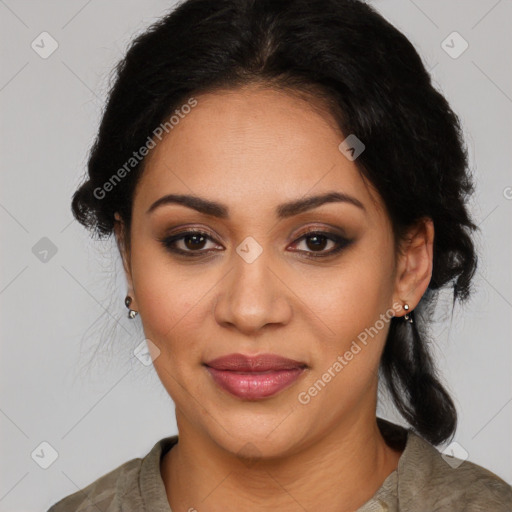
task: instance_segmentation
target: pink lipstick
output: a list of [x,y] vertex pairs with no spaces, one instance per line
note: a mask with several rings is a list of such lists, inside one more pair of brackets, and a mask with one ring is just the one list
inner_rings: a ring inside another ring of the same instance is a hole
[[204,363],[216,384],[233,395],[243,399],[252,400],[257,400],[272,396],[288,387],[297,380],[307,367],[305,363],[286,358],[273,354],[263,354],[255,356],[248,356],[241,354],[229,354]]

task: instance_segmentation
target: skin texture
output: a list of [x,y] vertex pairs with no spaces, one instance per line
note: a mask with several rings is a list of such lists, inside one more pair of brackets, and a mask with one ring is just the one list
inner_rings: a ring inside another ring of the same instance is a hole
[[[432,273],[433,225],[429,218],[413,227],[397,253],[389,217],[378,193],[362,178],[355,165],[337,147],[345,137],[319,103],[269,88],[249,86],[195,96],[199,104],[148,154],[145,170],[135,192],[129,251],[124,243],[122,219],[117,215],[116,234],[125,267],[132,309],[139,312],[145,334],[160,351],[153,350],[155,369],[176,406],[179,442],[162,460],[161,471],[172,511],[195,509],[212,511],[251,510],[354,510],[370,498],[397,465],[400,454],[387,446],[376,425],[377,372],[389,325],[388,321],[308,404],[299,403],[298,394],[308,390],[366,328],[374,326],[382,314],[396,306],[396,316],[403,316],[405,302],[413,311],[427,287]],[[258,401],[241,400],[218,388],[203,365],[207,360],[234,352],[253,355],[270,352],[304,362],[309,366],[296,383],[274,396]],[[363,203],[364,210],[347,202],[331,202],[289,218],[277,219],[276,207],[282,203],[332,191],[348,194]],[[195,195],[224,204],[229,210],[229,219],[219,219],[173,203],[145,213],[156,200],[170,193]],[[181,240],[174,245],[185,251],[211,251],[197,258],[173,255],[158,239],[192,228],[199,229],[211,236],[201,246]],[[344,236],[353,241],[335,255],[314,259],[307,255],[330,252],[337,244],[327,239],[319,247],[303,236],[307,227]],[[263,252],[250,264],[235,251],[248,236],[256,240]]]

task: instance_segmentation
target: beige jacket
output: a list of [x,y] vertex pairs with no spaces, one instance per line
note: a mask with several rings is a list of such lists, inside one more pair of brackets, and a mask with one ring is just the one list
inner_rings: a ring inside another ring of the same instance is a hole
[[[491,472],[473,463],[443,456],[438,450],[413,432],[378,418],[379,426],[389,445],[405,443],[405,448],[399,460],[398,468],[387,477],[372,498],[355,512],[484,512],[512,512],[512,487]],[[160,470],[160,458],[179,440],[177,435],[160,439],[145,457],[130,460],[99,478],[83,489],[64,498],[50,508],[47,512],[171,512]]]

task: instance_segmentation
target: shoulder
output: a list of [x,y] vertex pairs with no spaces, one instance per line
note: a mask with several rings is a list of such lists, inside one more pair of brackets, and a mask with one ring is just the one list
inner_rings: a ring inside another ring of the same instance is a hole
[[407,502],[419,506],[418,510],[433,510],[437,511],[462,510],[473,512],[488,510],[508,512],[512,509],[512,487],[492,472],[472,462],[441,454],[435,447],[414,433],[410,431],[405,456],[399,465],[401,502]]
[[136,458],[126,462],[104,475],[100,477],[85,487],[63,498],[51,507],[47,512],[83,512],[93,510],[104,512],[112,512],[120,510],[115,504],[123,490],[136,485],[142,460],[141,458]]
[[149,452],[142,458],[134,458],[120,465],[116,468],[100,477],[85,487],[63,498],[50,507],[47,512],[118,512],[122,510],[127,512],[143,510],[143,497],[141,491],[141,470],[146,472],[148,478],[154,479],[154,472],[159,471],[159,462],[162,451],[169,448],[176,441],[177,437],[173,436],[158,440]]

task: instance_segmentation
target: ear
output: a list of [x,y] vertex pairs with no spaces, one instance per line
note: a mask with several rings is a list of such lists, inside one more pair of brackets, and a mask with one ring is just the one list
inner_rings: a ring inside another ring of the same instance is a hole
[[400,303],[409,305],[409,311],[414,310],[425,292],[431,280],[433,265],[433,254],[434,226],[431,218],[425,217],[417,222],[413,227],[409,229],[406,235],[400,244],[397,266],[395,289],[395,301]]
[[128,287],[128,293],[133,297],[134,293],[133,286],[131,271],[130,256],[129,250],[125,240],[126,234],[125,225],[119,213],[115,211],[114,218],[115,218],[114,225],[114,231],[118,248],[120,252],[127,281]]

